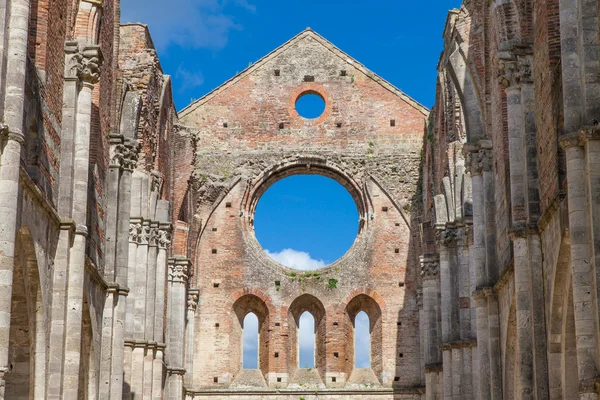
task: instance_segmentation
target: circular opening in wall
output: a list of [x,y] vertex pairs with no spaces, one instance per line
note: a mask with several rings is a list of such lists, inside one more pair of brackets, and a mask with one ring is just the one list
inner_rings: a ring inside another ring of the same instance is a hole
[[298,97],[295,104],[295,108],[298,114],[302,117],[306,119],[315,119],[321,116],[325,110],[326,105],[325,101],[321,95],[316,92],[309,91],[302,94]]
[[257,240],[271,258],[287,267],[300,270],[313,270],[325,267],[343,256],[353,244],[359,231],[359,215],[355,201],[347,190],[335,180],[321,175],[293,175],[276,182],[268,188],[258,201],[254,215],[254,227]]

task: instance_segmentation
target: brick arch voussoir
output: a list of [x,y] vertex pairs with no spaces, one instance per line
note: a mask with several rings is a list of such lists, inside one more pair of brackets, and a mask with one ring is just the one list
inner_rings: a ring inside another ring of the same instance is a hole
[[[493,4],[494,9],[492,15],[495,19],[498,36],[500,42],[508,42],[517,43],[527,39],[529,35],[529,29],[527,23],[521,24],[522,20],[526,21],[527,20],[526,16],[521,14],[527,10],[522,10],[523,7],[519,7],[514,0],[496,0]],[[521,0],[520,5],[527,5],[528,0]]]
[[270,297],[259,289],[249,288],[243,288],[236,291],[231,294],[229,303],[227,308],[233,309],[236,302],[246,296],[254,296],[261,300],[267,308],[269,315],[275,315],[277,311],[276,307],[274,306]]
[[361,295],[365,295],[375,301],[380,309],[382,315],[386,313],[387,306],[385,300],[375,289],[371,288],[356,288],[349,293],[344,299],[344,307],[346,307],[357,297]]

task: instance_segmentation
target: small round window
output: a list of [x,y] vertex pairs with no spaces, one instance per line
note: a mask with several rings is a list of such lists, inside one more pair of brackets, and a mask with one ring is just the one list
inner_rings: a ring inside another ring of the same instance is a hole
[[314,92],[307,92],[300,95],[297,99],[295,105],[296,110],[298,114],[302,117],[306,119],[315,119],[321,116],[325,110],[326,105],[324,99],[318,93]]

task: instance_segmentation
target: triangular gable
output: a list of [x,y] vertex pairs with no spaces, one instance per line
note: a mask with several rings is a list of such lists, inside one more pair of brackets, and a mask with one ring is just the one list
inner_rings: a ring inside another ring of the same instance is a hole
[[307,29],[303,31],[256,62],[215,89],[188,105],[178,113],[180,118],[188,114],[211,99],[215,95],[225,90],[256,70],[261,68],[264,64],[286,51],[296,43],[307,37],[312,38],[345,62],[351,65],[368,77],[376,82],[389,91],[393,93],[426,116],[429,114],[429,110],[424,106],[410,97],[390,83],[368,69],[363,65],[342,51],[326,39],[308,27]]

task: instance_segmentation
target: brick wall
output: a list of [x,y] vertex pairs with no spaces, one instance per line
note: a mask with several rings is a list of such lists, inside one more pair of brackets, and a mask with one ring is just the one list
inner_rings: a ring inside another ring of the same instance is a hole
[[[308,310],[320,303],[325,311],[317,330],[317,370],[327,387],[341,387],[349,379],[353,384],[372,379],[387,386],[411,387],[420,385],[418,313],[416,298],[418,245],[408,226],[413,221],[414,197],[419,181],[420,156],[426,111],[415,103],[390,89],[382,80],[336,54],[336,49],[311,33],[304,33],[300,37],[179,114],[183,125],[175,136],[174,183],[175,214],[196,225],[188,210],[192,210],[202,222],[198,234],[190,238],[194,268],[191,284],[201,291],[196,320],[193,389],[222,387],[239,377],[239,353],[237,349],[239,330],[231,314],[233,299],[239,291],[260,292],[270,306],[269,325],[269,371],[283,380],[269,382],[275,386],[299,385],[303,379],[312,383],[310,373],[298,371],[295,348],[296,324],[294,317],[300,300]],[[341,181],[356,198],[368,193],[368,208],[376,217],[372,220],[363,212],[363,228],[351,250],[332,266],[310,274],[286,269],[269,259],[254,238],[251,222],[254,202],[265,188],[250,183],[262,173],[271,178],[264,186],[293,173],[323,173]],[[355,297],[364,295],[382,310],[372,344],[372,374],[363,374],[353,368],[352,316],[345,310]],[[315,121],[301,119],[294,110],[295,100],[305,92],[318,93],[326,102],[324,114]],[[294,162],[300,154],[316,158],[310,170]],[[291,164],[275,174],[270,167]],[[353,188],[354,179],[364,183],[365,187]],[[335,280],[335,285],[328,287],[329,279]],[[317,306],[311,314],[320,316]]]

